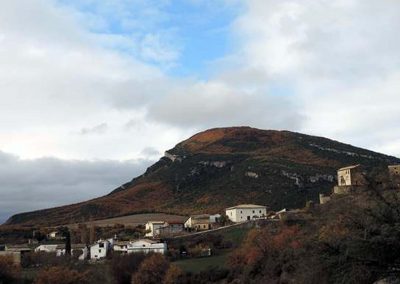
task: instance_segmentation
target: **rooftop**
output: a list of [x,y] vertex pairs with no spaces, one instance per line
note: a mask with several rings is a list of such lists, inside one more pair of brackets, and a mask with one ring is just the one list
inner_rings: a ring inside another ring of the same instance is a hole
[[237,209],[246,209],[261,208],[265,208],[267,207],[262,205],[248,204],[239,204],[241,205],[234,206],[226,209],[226,210]]
[[194,215],[190,216],[190,218],[195,219],[207,219],[211,216],[208,214],[202,214],[198,215]]
[[359,164],[355,165],[353,165],[345,167],[338,169],[338,171],[347,170],[357,168],[361,165]]

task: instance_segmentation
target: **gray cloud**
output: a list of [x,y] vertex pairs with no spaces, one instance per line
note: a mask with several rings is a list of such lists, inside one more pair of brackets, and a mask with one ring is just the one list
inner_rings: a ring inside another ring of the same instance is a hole
[[98,197],[108,193],[115,188],[122,184],[143,173],[146,167],[150,165],[152,161],[142,159],[122,162],[109,160],[99,161],[65,160],[53,158],[45,158],[30,160],[24,160],[12,155],[0,151],[0,223],[13,214],[33,210],[46,208],[83,201],[92,198]]
[[108,127],[107,123],[102,123],[100,124],[90,128],[83,128],[78,132],[82,135],[93,134],[102,134],[106,132],[108,128]]
[[290,129],[298,129],[303,121],[303,117],[299,111],[298,105],[285,95],[274,95],[270,93],[268,89],[260,85],[255,85],[252,89],[248,89],[244,86],[239,84],[233,86],[224,80],[216,80],[203,83],[197,83],[184,88],[173,91],[153,104],[149,105],[148,117],[157,121],[165,123],[169,123],[187,128],[194,127],[201,129],[219,126],[248,125],[261,128]]

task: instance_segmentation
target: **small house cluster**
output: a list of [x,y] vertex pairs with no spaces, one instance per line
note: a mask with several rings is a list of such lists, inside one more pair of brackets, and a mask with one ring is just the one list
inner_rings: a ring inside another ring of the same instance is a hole
[[[145,225],[144,238],[129,241],[119,240],[117,236],[107,239],[100,239],[92,244],[73,244],[67,249],[64,236],[58,231],[53,231],[47,234],[48,243],[20,245],[0,245],[0,256],[5,255],[12,256],[14,262],[19,264],[24,253],[45,253],[52,254],[59,257],[70,254],[80,260],[99,261],[108,257],[112,254],[149,253],[155,253],[166,254],[168,249],[167,243],[168,239],[177,238],[195,233],[199,234],[226,226],[225,221],[231,222],[228,226],[234,223],[243,223],[260,219],[267,218],[267,206],[248,204],[243,204],[225,209],[226,216],[224,224],[220,223],[222,216],[221,214],[205,214],[189,216],[185,222],[175,221],[148,221]],[[205,255],[211,255],[211,251],[209,247],[205,251]]]

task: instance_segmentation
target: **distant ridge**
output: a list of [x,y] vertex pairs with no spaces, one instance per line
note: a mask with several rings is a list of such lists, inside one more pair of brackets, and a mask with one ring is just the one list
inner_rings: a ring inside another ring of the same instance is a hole
[[5,223],[9,225],[58,225],[144,212],[161,212],[178,214],[213,213],[238,204],[251,203],[266,205],[273,209],[302,207],[308,199],[318,201],[318,194],[329,192],[336,179],[336,169],[353,164],[361,164],[366,168],[385,167],[389,164],[400,163],[400,159],[324,138],[286,131],[264,130],[247,127],[231,127],[227,128],[215,128],[198,133],[167,151],[166,156],[147,169],[144,174],[113,190],[109,195],[76,204],[14,215]]

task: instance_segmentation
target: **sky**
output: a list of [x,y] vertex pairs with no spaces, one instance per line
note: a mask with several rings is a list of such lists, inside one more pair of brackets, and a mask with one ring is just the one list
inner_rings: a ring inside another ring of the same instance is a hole
[[264,129],[283,129],[326,137],[395,156],[400,157],[400,42],[397,31],[400,24],[400,2],[395,0],[154,0],[0,0],[0,222],[15,213],[76,202],[103,195],[141,173],[168,149],[199,131],[215,127],[246,125]]

